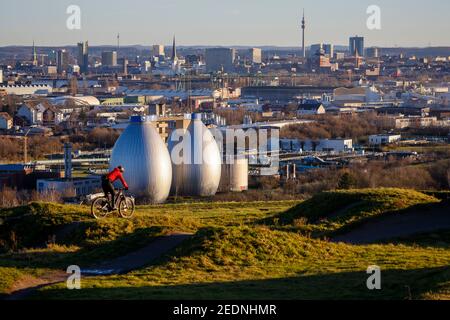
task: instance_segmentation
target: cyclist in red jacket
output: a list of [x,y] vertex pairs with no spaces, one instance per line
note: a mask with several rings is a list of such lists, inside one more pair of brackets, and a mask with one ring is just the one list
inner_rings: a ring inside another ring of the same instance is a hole
[[113,184],[115,181],[120,180],[125,190],[128,190],[128,185],[123,176],[123,174],[125,170],[122,166],[119,166],[112,171],[108,174],[103,176],[102,179],[102,188],[105,194],[105,197],[108,197],[109,193],[111,196],[111,202],[110,206],[112,210],[115,210],[115,192]]

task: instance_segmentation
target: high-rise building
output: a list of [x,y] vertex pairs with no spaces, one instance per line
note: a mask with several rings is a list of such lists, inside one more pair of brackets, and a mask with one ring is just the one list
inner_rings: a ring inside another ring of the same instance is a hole
[[88,41],[84,42],[78,43],[78,64],[80,67],[80,72],[84,74],[88,73],[89,61],[89,50]]
[[63,74],[62,73],[67,71],[68,65],[69,56],[68,52],[64,49],[57,51],[57,70],[59,74]]
[[124,58],[120,58],[122,59],[119,59],[118,64],[122,66],[122,72],[124,75],[128,75],[128,63],[129,63],[128,59]]
[[321,50],[323,50],[323,44],[314,44],[310,46],[309,57],[313,57],[317,55],[317,53]]
[[4,83],[3,82],[3,71],[4,70],[0,69],[0,84]]
[[364,56],[364,37],[354,36],[356,37],[351,37],[349,41],[349,45],[350,55],[353,56]]
[[250,58],[252,63],[255,64],[261,64],[262,62],[262,50],[259,48],[251,48],[253,49],[249,49],[250,53]]
[[37,53],[34,41],[33,40],[32,55],[32,65],[34,66],[38,66],[38,62]]
[[329,57],[329,58],[333,58],[334,54],[334,45],[332,44],[323,44],[323,49],[325,53],[325,55]]
[[317,71],[321,71],[321,69],[326,68],[331,68],[330,58],[329,56],[325,54],[325,51],[322,46],[322,48],[318,49],[314,55],[310,60],[312,68],[313,67]]
[[380,49],[377,47],[366,48],[366,56],[370,58],[379,58],[380,56]]
[[306,27],[305,14],[303,9],[303,16],[301,24],[302,32],[302,57],[305,58],[306,58],[306,54],[305,39],[305,31]]
[[309,55],[309,57],[313,57],[317,55],[319,52],[323,50],[324,55],[328,57],[329,58],[333,58],[334,52],[334,45],[330,44],[326,44],[320,43],[321,44],[317,44],[311,45]]
[[165,54],[165,49],[164,45],[153,45],[152,54],[155,57],[164,56]]
[[111,51],[107,52],[103,52],[102,55],[102,65],[107,66],[117,66],[117,52],[115,51]]
[[234,65],[236,53],[235,49],[227,48],[211,48],[206,50],[206,55],[205,53],[206,62],[206,66],[207,72],[215,72],[223,70],[225,72],[232,72],[234,68]]

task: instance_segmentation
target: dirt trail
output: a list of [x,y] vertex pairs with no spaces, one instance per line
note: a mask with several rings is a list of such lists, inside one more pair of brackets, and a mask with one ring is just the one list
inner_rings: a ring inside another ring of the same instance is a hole
[[333,242],[343,242],[353,244],[364,244],[373,243],[379,241],[408,236],[416,234],[430,232],[447,229],[450,229],[450,208],[448,202],[444,202],[430,208],[426,209],[413,208],[408,211],[379,218],[374,221],[370,221],[345,234],[337,236],[332,239]]
[[82,269],[82,274],[89,275],[102,275],[123,274],[143,267],[173,249],[192,236],[192,234],[177,233],[166,236],[160,237],[145,247],[139,250],[113,260],[88,268]]
[[[150,264],[182,243],[192,237],[192,234],[180,233],[174,233],[169,235],[159,237],[154,241],[145,247],[129,254],[88,268],[81,268],[82,275],[87,276],[96,276],[121,274],[136,270]],[[9,295],[5,300],[21,300],[26,298],[37,290],[47,286],[67,281],[69,275],[64,271],[55,270],[38,278],[30,276],[26,276],[17,281],[11,289]]]

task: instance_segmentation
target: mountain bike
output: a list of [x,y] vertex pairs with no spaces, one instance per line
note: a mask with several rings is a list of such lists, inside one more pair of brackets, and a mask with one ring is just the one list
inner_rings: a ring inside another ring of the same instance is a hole
[[91,214],[97,219],[103,219],[107,217],[111,214],[118,211],[121,217],[126,219],[130,219],[134,215],[135,209],[135,201],[134,197],[130,196],[126,196],[123,189],[119,189],[117,194],[115,196],[115,205],[116,209],[111,208],[110,195],[106,196],[100,197],[94,200],[91,206]]

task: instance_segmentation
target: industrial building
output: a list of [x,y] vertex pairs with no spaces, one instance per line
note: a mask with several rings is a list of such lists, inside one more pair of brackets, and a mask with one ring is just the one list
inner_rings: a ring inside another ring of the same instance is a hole
[[8,164],[4,165],[0,165],[0,189],[7,187],[14,188],[18,190],[31,190],[36,188],[36,182],[41,179],[48,179],[61,178],[62,176],[61,172],[57,171],[52,171],[46,170],[45,166],[40,166],[28,164]]
[[64,177],[40,179],[36,180],[36,188],[39,193],[57,192],[58,193],[68,197],[81,197],[98,192],[101,188],[101,181],[100,176],[94,176],[83,178],[76,178],[72,177],[72,145],[67,142],[64,146]]
[[239,158],[234,156],[224,159],[222,166],[221,173],[221,180],[219,190],[222,192],[242,192],[248,190],[249,186],[249,160],[245,158]]
[[397,142],[401,140],[401,135],[385,134],[382,134],[378,135],[373,135],[369,136],[369,144],[372,145],[385,145]]
[[320,152],[339,153],[354,152],[352,139],[331,139],[311,140],[289,139],[280,139],[280,147],[283,152]]
[[258,99],[261,101],[267,101],[288,102],[298,97],[317,96],[317,95],[321,96],[325,94],[331,95],[336,87],[320,87],[310,86],[304,85],[306,86],[295,86],[291,87],[285,86],[259,86],[243,87],[241,90],[241,97],[245,99]]
[[70,197],[81,197],[86,196],[90,194],[96,193],[101,190],[101,182],[100,177],[94,177],[90,178],[77,178],[67,179],[63,178],[53,179],[41,179],[37,180],[37,192],[42,193],[56,192],[63,195]]
[[157,120],[154,116],[150,117],[142,116],[132,116],[129,124],[116,143],[112,152],[110,166],[111,170],[120,165],[127,169],[123,175],[129,185],[130,191],[137,196],[146,197],[153,203],[161,203],[165,202],[169,195],[172,179],[172,169],[171,158],[166,146],[152,123]]
[[[172,157],[173,173],[171,194],[177,196],[214,196],[218,190],[221,178],[222,156],[218,145],[209,129],[202,123],[202,114],[193,114],[191,123],[182,137],[172,135],[169,144],[170,153]],[[181,142],[179,138],[182,138]]]

